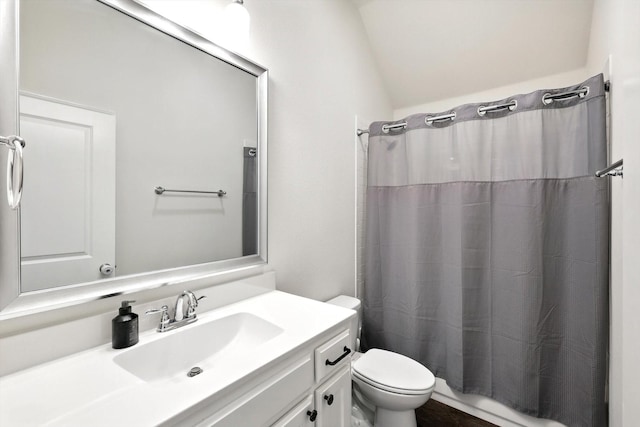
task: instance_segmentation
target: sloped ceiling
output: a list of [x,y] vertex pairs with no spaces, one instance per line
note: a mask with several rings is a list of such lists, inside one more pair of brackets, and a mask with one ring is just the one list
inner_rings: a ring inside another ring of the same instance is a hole
[[584,67],[587,59],[593,0],[352,0],[358,8],[374,55],[394,108],[401,108],[476,92]]

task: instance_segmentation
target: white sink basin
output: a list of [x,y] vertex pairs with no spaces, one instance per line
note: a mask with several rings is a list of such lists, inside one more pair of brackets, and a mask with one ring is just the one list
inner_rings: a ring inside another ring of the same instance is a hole
[[[303,347],[338,325],[345,325],[356,315],[353,311],[273,290],[256,296],[251,284],[248,289],[243,282],[230,286],[212,286],[208,295],[212,300],[227,298],[230,292],[238,295],[244,292],[253,295],[201,313],[197,322],[163,334],[150,330],[140,333],[140,342],[132,347],[115,351],[109,343],[8,375],[0,377],[0,426],[97,427],[112,427],[127,419],[126,426],[177,426],[198,424],[190,414],[210,414],[223,410],[237,396],[261,392],[252,388],[270,377],[271,369],[294,368],[291,363],[299,359]],[[195,366],[201,367],[204,372],[194,377],[187,377],[187,372]],[[310,370],[308,381],[313,381],[313,374]],[[147,307],[158,306],[157,301]]]
[[202,369],[201,376],[213,371],[229,369],[235,356],[254,350],[260,345],[280,335],[284,331],[280,327],[258,316],[248,313],[238,313],[221,318],[204,322],[200,321],[176,330],[163,333],[156,340],[136,346],[114,357],[114,363],[146,382],[157,382],[172,378],[189,380],[187,373],[196,366]]

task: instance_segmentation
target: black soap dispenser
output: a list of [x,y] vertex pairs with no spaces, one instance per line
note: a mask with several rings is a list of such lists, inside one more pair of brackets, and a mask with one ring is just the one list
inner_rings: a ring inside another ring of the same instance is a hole
[[122,305],[119,309],[119,315],[112,319],[112,347],[115,349],[120,349],[129,347],[135,345],[139,341],[138,330],[138,315],[132,312],[131,304],[136,301],[122,301]]

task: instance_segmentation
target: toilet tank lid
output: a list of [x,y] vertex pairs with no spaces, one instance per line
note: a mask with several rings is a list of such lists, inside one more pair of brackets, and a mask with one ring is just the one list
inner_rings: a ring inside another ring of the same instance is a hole
[[340,295],[325,302],[330,304],[350,309],[358,311],[361,305],[360,300],[354,297],[349,296],[345,295]]

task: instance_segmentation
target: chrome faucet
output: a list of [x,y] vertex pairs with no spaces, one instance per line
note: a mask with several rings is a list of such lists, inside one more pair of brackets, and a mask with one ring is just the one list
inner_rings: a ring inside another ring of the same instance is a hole
[[[195,310],[197,307],[199,298],[197,298],[193,292],[188,290],[185,290],[177,297],[174,310],[174,320],[179,321],[185,319],[194,318],[196,317]],[[184,309],[184,302],[185,296],[187,299],[187,311],[185,316]],[[204,296],[199,299],[206,297]]]
[[[195,311],[198,305],[198,301],[206,297],[207,296],[196,297],[193,291],[185,290],[177,297],[174,309],[174,316],[171,320],[168,310],[168,305],[164,305],[159,309],[146,310],[146,314],[162,313],[160,323],[156,330],[159,332],[164,332],[179,328],[188,324],[195,322],[197,318]],[[186,296],[187,305],[186,316],[184,312],[184,302]]]

